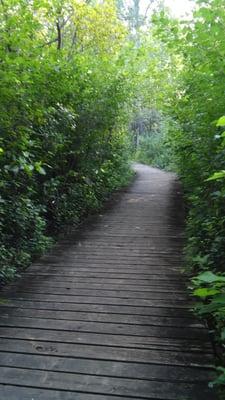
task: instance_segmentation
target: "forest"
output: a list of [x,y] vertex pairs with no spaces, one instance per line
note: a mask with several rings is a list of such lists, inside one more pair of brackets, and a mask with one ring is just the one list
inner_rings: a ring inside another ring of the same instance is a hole
[[85,216],[99,209],[112,192],[127,185],[133,176],[129,161],[134,160],[177,173],[183,185],[185,201],[186,223],[185,270],[189,277],[189,290],[196,297],[195,313],[206,319],[213,333],[218,355],[216,368],[217,378],[210,384],[223,387],[225,383],[225,212],[225,0],[196,0],[193,13],[186,18],[175,18],[161,1],[149,1],[144,11],[140,6],[140,1],[134,0],[128,3],[118,0],[0,0],[0,27],[0,121],[0,279],[3,284],[14,279],[34,260],[52,246],[61,231],[82,221]]

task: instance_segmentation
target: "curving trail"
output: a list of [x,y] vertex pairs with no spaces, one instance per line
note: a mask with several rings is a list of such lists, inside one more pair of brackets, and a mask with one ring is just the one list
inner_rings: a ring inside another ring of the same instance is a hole
[[213,363],[213,354],[207,330],[189,311],[191,303],[185,288],[185,278],[181,273],[183,237],[183,223],[182,200],[179,184],[175,175],[145,166],[136,163],[137,177],[132,186],[118,198],[115,204],[58,243],[50,253],[34,264],[24,273],[20,281],[9,286],[4,292],[6,302],[0,305],[0,400],[139,400],[143,399],[160,400],[212,400],[216,398],[207,384],[211,376],[209,365]]

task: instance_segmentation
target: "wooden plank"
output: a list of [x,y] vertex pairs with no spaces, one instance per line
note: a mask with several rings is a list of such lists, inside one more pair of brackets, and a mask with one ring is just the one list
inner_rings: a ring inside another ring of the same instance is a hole
[[[159,281],[180,282],[181,278],[175,274],[169,275],[171,274],[156,274],[156,275],[149,273],[142,273],[137,270],[136,273],[120,273],[100,272],[95,272],[94,270],[90,270],[90,272],[85,272],[87,271],[81,272],[77,271],[75,266],[68,268],[64,267],[61,269],[56,267],[52,267],[48,265],[40,272],[45,273],[56,273],[59,275],[71,275],[75,277],[94,278],[92,277],[98,278],[102,278],[106,275],[107,278],[116,279],[126,279],[131,280],[131,279],[135,280],[140,279],[148,281],[158,280]],[[31,273],[34,271],[31,269],[23,275],[26,275]]]
[[14,307],[0,306],[0,318],[22,317],[37,318],[53,319],[58,320],[69,320],[88,321],[117,323],[152,326],[150,325],[169,327],[167,326],[180,327],[189,327],[194,328],[205,329],[205,326],[199,321],[193,318],[189,317],[176,317],[152,316],[128,314],[124,314],[91,312],[84,312],[80,311],[72,312],[73,311],[50,310],[34,309]]
[[[157,287],[157,288],[161,286],[162,288],[168,285],[168,283],[175,288],[180,288],[182,284],[179,281],[175,282],[168,282],[168,280],[163,280],[165,281],[160,280],[142,279],[132,279],[108,278],[107,276],[103,278],[95,277],[73,277],[73,275],[61,274],[45,273],[44,271],[40,271],[36,273],[28,273],[24,274],[23,279],[26,278],[26,281],[49,282],[49,281],[54,282],[60,282],[81,283],[79,282],[91,284],[95,283],[99,284],[126,285],[133,287],[140,285],[140,286]],[[19,288],[20,281],[18,285]]]
[[[67,246],[63,245],[54,246],[50,254],[63,254],[66,249],[69,254],[78,256],[82,255],[87,255],[87,253],[97,256],[100,254],[104,254],[107,256],[102,262],[106,263],[110,261],[108,257],[120,254],[131,257],[132,255],[141,257],[144,256],[150,258],[152,255],[160,253],[161,254],[177,254],[181,247],[181,243],[168,249],[165,245],[165,242],[156,248],[157,247],[151,245],[147,247],[139,245],[135,247],[134,245],[130,246],[126,243],[123,247],[116,245],[112,245],[111,241],[105,242],[104,246],[95,242],[90,241],[89,244],[84,242],[80,242],[75,246],[72,247],[71,244]],[[95,243],[93,246],[93,242]]]
[[95,264],[92,262],[88,263],[80,260],[73,264],[64,262],[63,264],[57,263],[51,263],[35,264],[28,269],[31,271],[39,269],[41,270],[47,266],[53,268],[73,269],[75,268],[77,272],[95,272],[102,273],[100,272],[107,273],[111,273],[118,274],[118,272],[125,274],[130,274],[139,272],[140,273],[146,273],[152,275],[162,275],[163,272],[166,275],[173,276],[177,276],[178,268],[165,266],[166,267],[159,267],[148,265],[150,266],[134,265],[130,264],[125,266],[121,266],[121,263],[117,263],[113,262],[109,263],[104,263],[96,262]]
[[191,337],[191,340],[196,339],[204,341],[209,340],[208,332],[206,329],[202,329],[186,326],[186,328],[180,327],[168,327],[161,325],[154,325],[146,324],[148,325],[124,324],[122,323],[118,324],[111,322],[73,321],[75,320],[61,320],[47,319],[49,320],[38,318],[12,317],[0,317],[0,327],[24,327],[54,330],[61,330],[69,332],[71,331],[76,332],[87,332],[120,335],[142,336],[146,338],[150,337],[173,338],[180,338],[187,339]]
[[23,385],[29,387],[37,387],[58,390],[98,394],[108,395],[113,394],[118,396],[137,397],[141,399],[153,399],[151,398],[161,399],[163,395],[165,400],[177,400],[177,394],[183,395],[184,392],[187,397],[198,400],[212,399],[211,395],[211,391],[206,384],[198,383],[197,385],[189,383],[176,383],[176,388],[173,383],[167,382],[156,381],[137,380],[95,376],[85,374],[57,373],[59,372],[33,370],[18,368],[14,368],[0,367],[0,383],[15,385]]
[[[159,235],[158,232],[149,232],[149,236],[146,236],[146,240],[143,241],[142,238],[137,237],[137,240],[129,237],[129,234],[125,239],[125,243],[133,243],[137,246],[144,246],[145,248],[149,248],[148,245],[150,246],[154,240],[160,239],[161,245],[164,239],[167,245],[168,241],[173,241],[173,243],[176,247],[177,243],[173,240],[180,240],[183,245],[185,235],[182,229],[178,234],[174,232],[171,234]],[[57,245],[62,246],[66,245],[70,246],[72,245],[76,245],[80,246],[81,240],[83,244],[90,243],[95,245],[97,243],[102,243],[109,242],[97,232],[99,230],[95,230],[95,238],[87,238],[88,233],[83,226],[83,229],[75,233],[75,231],[70,232],[69,236],[61,239]],[[122,247],[124,245],[124,241],[121,239],[121,235],[119,231],[118,232],[114,239],[110,240],[110,244],[115,245]],[[119,221],[121,220],[123,224],[127,222],[127,216],[124,216],[122,212],[119,217]],[[117,213],[114,217],[115,223],[119,222],[117,218]],[[136,220],[140,221],[140,217],[138,215]],[[131,224],[133,225],[133,220],[131,217]],[[111,214],[108,218],[111,219]],[[147,220],[150,224],[149,218]],[[107,214],[104,215],[107,216]]]
[[[174,263],[176,259],[181,260],[181,255],[177,256],[177,248],[172,251],[164,251],[160,249],[156,251],[153,250],[148,253],[144,253],[140,250],[139,252],[135,252],[127,247],[126,252],[118,249],[114,251],[105,249],[98,248],[97,250],[85,251],[78,250],[74,251],[68,249],[67,254],[67,260],[79,261],[84,263],[88,261],[92,263],[96,264],[100,262],[106,265],[108,263],[117,262],[115,261],[121,262],[134,261],[137,265],[141,261],[148,265],[149,257],[154,264],[155,257],[158,261],[158,257],[165,259],[165,267],[167,264],[167,258],[173,258]],[[59,250],[53,253],[49,253],[48,256],[44,256],[43,260],[50,258],[63,257],[65,251]],[[162,265],[160,262],[160,267],[164,265],[162,261]],[[156,260],[156,265],[158,264]]]
[[29,293],[53,295],[62,296],[60,295],[71,296],[83,296],[86,298],[90,296],[93,297],[98,297],[122,299],[132,299],[161,300],[165,299],[168,300],[185,301],[185,302],[189,301],[187,293],[181,292],[174,292],[166,291],[168,292],[154,291],[148,291],[150,292],[142,291],[138,291],[134,290],[128,291],[118,290],[90,289],[70,288],[68,285],[66,288],[60,287],[43,286],[39,287],[39,285],[34,285],[19,288],[15,291],[13,286],[12,293],[20,295],[20,293]]
[[11,295],[12,300],[14,297],[21,300],[26,300],[54,302],[75,303],[101,304],[105,304],[122,306],[149,307],[173,307],[179,309],[188,309],[191,307],[191,303],[184,300],[177,300],[169,299],[171,300],[161,299],[131,299],[116,297],[101,297],[93,296],[85,297],[87,296],[65,295],[57,295],[40,293],[24,292],[18,291]]
[[164,248],[169,244],[173,243],[173,248],[177,248],[178,250],[182,249],[184,242],[183,238],[176,235],[153,235],[149,234],[144,241],[139,237],[133,239],[128,236],[122,239],[120,235],[112,238],[107,239],[100,236],[96,229],[95,233],[95,237],[86,238],[82,231],[79,232],[79,237],[72,239],[69,238],[60,240],[55,246],[59,249],[70,249],[73,245],[73,249],[77,249],[81,248],[85,249],[92,248],[97,248],[122,249],[130,248],[136,251],[142,250],[147,251],[151,251],[155,242],[158,248]]
[[14,291],[24,286],[27,287],[29,284],[29,287],[34,288],[39,287],[41,283],[41,285],[44,289],[51,288],[83,289],[90,290],[96,289],[105,290],[120,290],[129,292],[133,292],[134,290],[138,292],[152,292],[165,293],[173,291],[175,293],[186,293],[186,287],[185,290],[180,286],[182,285],[176,286],[171,284],[157,285],[159,284],[151,285],[137,285],[133,284],[129,285],[122,284],[106,283],[97,283],[89,282],[89,280],[79,281],[73,281],[68,283],[68,281],[45,279],[39,279],[37,278],[34,282],[30,282],[30,279],[23,280],[19,282],[8,285],[8,289],[12,288]]
[[[136,231],[132,234],[131,235],[132,227],[131,225],[129,232],[128,230],[124,231],[121,230],[119,235],[117,230],[112,231],[101,229],[103,230],[98,230],[98,232],[104,239],[113,238],[113,241],[116,237],[120,238],[125,239],[131,239],[135,241],[136,238],[139,238],[141,240],[150,239],[151,237],[151,232],[149,231],[142,232],[140,231]],[[164,236],[167,234],[171,237],[174,233],[174,229],[166,227],[167,228],[161,228],[161,224],[152,224],[157,231],[160,237],[161,235]],[[85,236],[82,238],[87,239],[95,238],[96,236],[96,231],[93,230],[93,232],[90,232]],[[148,218],[147,214],[145,218]]]
[[[135,256],[137,257],[131,256],[129,257],[117,255],[117,257],[113,256],[111,260],[125,266],[128,265],[148,265],[149,256],[143,257]],[[175,265],[181,263],[181,257],[176,257],[173,255],[162,255],[160,252],[156,254],[151,256],[152,263],[156,265],[158,264],[157,261],[163,264],[170,263]],[[62,264],[65,259],[63,255],[47,255],[42,260],[49,264],[57,262],[57,261]],[[91,253],[90,256],[82,257],[83,260],[89,262],[93,262],[94,259],[96,263],[101,260],[105,262],[106,256],[102,258],[99,256],[95,258]],[[77,261],[79,262],[79,258],[72,255],[67,254],[66,259],[67,263],[71,263]]]
[[115,305],[106,304],[72,303],[52,302],[44,301],[24,300],[20,300],[16,297],[15,299],[10,299],[4,303],[4,307],[21,307],[25,309],[29,308],[36,309],[49,310],[70,311],[77,312],[75,311],[91,312],[102,313],[106,313],[127,314],[136,316],[139,315],[151,316],[180,317],[188,317],[192,316],[192,315],[189,309],[177,308],[168,305],[163,307],[158,304],[154,307],[155,306],[147,307],[142,307]]
[[132,399],[129,397],[125,397],[110,395],[106,395],[82,393],[78,393],[74,394],[74,392],[64,391],[60,391],[49,389],[43,389],[28,387],[23,387],[15,385],[14,386],[10,385],[0,385],[0,399],[7,400],[139,400],[138,398],[132,397]]
[[63,372],[69,372],[83,374],[105,376],[110,376],[122,378],[152,380],[162,380],[170,382],[191,382],[189,383],[204,382],[214,378],[214,374],[211,369],[203,369],[195,367],[189,367],[167,366],[148,363],[117,362],[111,361],[61,357],[53,355],[51,357],[35,354],[3,353],[0,353],[0,366],[14,367]]
[[[118,349],[124,349],[124,353],[128,356],[128,351],[131,358],[129,361],[146,362],[148,359],[141,359],[142,356],[152,355],[150,359],[157,363],[161,363],[164,359],[166,364],[185,365],[189,365],[189,362],[193,361],[193,365],[201,365],[201,362],[207,364],[212,361],[212,352],[207,343],[196,340],[189,341],[181,338],[177,339],[171,338],[149,337],[137,337],[126,335],[120,335],[104,334],[88,332],[73,332],[37,329],[29,328],[12,327],[10,328],[0,328],[1,343],[9,339],[21,339],[16,345],[20,346],[22,340],[28,339],[34,341],[40,341],[54,343],[53,348],[58,344],[68,344],[71,348],[85,350],[90,345],[91,351],[94,345],[95,354],[94,358],[107,359],[106,354],[109,357],[110,351],[114,350],[113,357],[122,356],[116,353]],[[124,361],[124,358],[116,358],[122,361]],[[7,341],[7,346],[12,344]],[[101,353],[105,348],[105,354]],[[6,349],[1,347],[3,352]],[[85,355],[85,359],[90,357]],[[70,355],[68,352],[66,355]],[[132,357],[138,357],[133,359]]]

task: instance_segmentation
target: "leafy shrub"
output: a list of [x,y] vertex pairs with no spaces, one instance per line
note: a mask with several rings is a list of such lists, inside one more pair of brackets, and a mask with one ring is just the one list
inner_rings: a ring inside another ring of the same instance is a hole
[[[201,314],[213,321],[216,340],[222,337],[225,325],[224,316],[224,285],[222,281],[224,276],[225,240],[225,218],[224,211],[225,185],[224,172],[225,168],[224,113],[225,108],[224,87],[225,49],[224,34],[225,12],[223,0],[199,0],[191,21],[183,21],[181,25],[163,12],[155,17],[155,33],[169,55],[173,54],[177,62],[177,71],[174,71],[174,96],[169,93],[169,106],[163,108],[175,121],[176,129],[170,131],[168,140],[172,147],[172,152],[177,170],[183,182],[188,213],[187,226],[186,267],[191,276],[198,276],[193,280],[198,289],[193,293],[203,300],[200,306]],[[220,375],[216,383],[224,384],[224,367],[225,363],[224,342],[220,340],[223,355],[219,371]],[[208,282],[204,280],[216,275],[215,281]]]
[[[192,279],[193,288],[194,288],[193,294],[200,300],[196,305],[195,310],[199,316],[203,318],[207,318],[210,323],[211,327],[215,330],[215,338],[217,345],[223,348],[225,347],[225,275],[217,274],[210,271],[206,271],[198,275]],[[225,385],[225,368],[220,366],[215,369],[217,369],[218,375],[216,379],[212,382],[211,381],[211,386],[216,385]],[[221,354],[219,354],[220,362],[224,362],[221,358]]]
[[156,134],[152,135],[141,138],[138,149],[136,153],[136,159],[141,162],[151,165],[151,166],[169,170],[172,168],[172,160],[171,149],[167,142],[167,138],[161,132]]
[[125,126],[127,118],[127,111],[124,106],[130,92],[130,83],[126,77],[125,55],[123,50],[126,37],[126,29],[118,19],[114,2],[110,1],[104,2],[62,1],[34,2],[6,0],[0,4],[0,32],[1,36],[0,51],[1,62],[0,83],[0,167],[1,175],[0,188],[1,192],[0,201],[0,278],[4,281],[11,279],[19,268],[23,268],[29,264],[32,258],[42,253],[51,245],[53,234],[69,223],[77,223],[84,214],[98,208],[111,191],[126,183],[130,177]]

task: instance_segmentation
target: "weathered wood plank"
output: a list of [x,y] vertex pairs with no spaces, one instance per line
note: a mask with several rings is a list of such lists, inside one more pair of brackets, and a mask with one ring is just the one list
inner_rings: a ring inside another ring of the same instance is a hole
[[151,398],[161,399],[163,395],[165,399],[172,400],[177,399],[177,391],[185,393],[189,398],[191,395],[193,400],[210,400],[211,392],[206,385],[200,382],[197,384],[176,382],[176,385],[166,381],[162,384],[161,380],[148,381],[139,379],[133,380],[134,379],[95,376],[86,374],[61,373],[50,371],[28,370],[30,369],[0,367],[0,383],[19,385],[23,385],[29,387],[37,387],[58,390],[80,392],[87,393],[108,395],[112,394],[118,396],[137,397],[141,399],[153,399]]
[[195,383],[200,381],[205,382],[209,379],[213,379],[213,374],[211,370],[203,369],[195,367],[189,367],[167,366],[148,363],[117,362],[109,361],[75,358],[60,357],[51,355],[51,357],[34,354],[28,354],[6,353],[0,353],[0,365],[2,366],[24,368],[63,372],[69,372],[82,374],[106,376],[110,376],[122,378],[152,380],[162,380],[170,382],[186,382]]
[[[62,269],[55,267],[47,266],[43,268],[42,273],[56,273],[59,275],[67,275],[75,277],[94,278],[92,277],[99,278],[104,278],[104,275],[107,275],[107,278],[124,279],[135,280],[140,279],[148,281],[158,280],[159,281],[179,282],[182,278],[179,279],[179,276],[175,275],[170,276],[169,274],[162,274],[154,275],[150,273],[139,273],[138,268],[136,273],[118,273],[114,274],[109,272],[95,272],[94,270],[89,272],[82,272],[76,271],[75,267],[71,268],[62,267]],[[24,274],[29,275],[33,273],[32,269]]]
[[152,298],[151,300],[147,299],[139,299],[116,297],[107,297],[87,296],[72,295],[48,294],[40,291],[40,293],[28,292],[24,292],[18,291],[15,293],[11,294],[11,299],[15,298],[23,300],[29,300],[53,302],[75,303],[80,304],[80,303],[97,304],[105,304],[123,306],[148,307],[155,307],[159,306],[164,307],[173,307],[179,309],[189,309],[192,305],[190,301],[189,304],[186,300],[166,299],[162,294],[162,299],[156,299]]
[[195,319],[190,317],[166,317],[158,315],[156,316],[158,317],[152,316],[128,314],[89,312],[75,311],[77,312],[57,310],[28,309],[23,307],[22,309],[17,307],[9,309],[9,307],[5,306],[0,306],[0,318],[22,317],[37,318],[52,319],[56,320],[87,321],[117,323],[152,326],[177,327],[187,327],[205,329],[204,325]]
[[[13,385],[15,386],[9,385],[0,385],[0,398],[6,400],[66,400],[131,400],[131,397],[126,397],[106,395],[94,394],[82,393],[78,393],[74,394],[74,392],[53,390],[36,388],[28,387],[24,387]],[[139,398],[132,397],[132,400],[139,400]]]
[[[21,287],[26,287],[35,288],[40,286],[46,289],[49,288],[53,288],[82,289],[91,290],[95,289],[106,290],[119,290],[131,292],[135,291],[138,292],[152,292],[165,293],[173,291],[175,293],[187,293],[186,288],[182,288],[180,284],[176,286],[172,284],[164,283],[166,284],[157,284],[141,285],[133,284],[133,285],[117,283],[94,283],[89,281],[88,279],[83,281],[70,281],[70,282],[62,280],[40,279],[36,278],[35,282],[30,282],[30,279],[24,280],[22,282]],[[20,288],[19,282],[7,286],[10,290],[11,287],[14,291]]]
[[211,354],[207,354],[205,349],[198,344],[195,352],[195,345],[191,346],[188,342],[180,344],[171,345],[171,341],[161,341],[154,345],[151,340],[144,344],[137,341],[129,342],[126,339],[118,337],[108,337],[108,342],[103,335],[84,334],[77,336],[67,332],[67,335],[63,337],[63,334],[57,334],[53,331],[46,331],[26,329],[23,330],[19,328],[6,331],[6,336],[3,336],[0,342],[0,351],[6,351],[20,353],[26,353],[48,355],[58,355],[68,357],[75,357],[89,359],[95,359],[113,361],[120,361],[140,363],[148,363],[168,365],[207,368],[211,367],[213,358]]
[[138,315],[144,315],[149,316],[153,315],[158,316],[184,317],[188,316],[189,317],[192,315],[189,309],[177,308],[169,305],[160,307],[160,303],[155,306],[146,307],[142,307],[115,305],[106,304],[72,303],[63,303],[58,301],[54,302],[42,301],[34,301],[34,299],[28,300],[29,299],[21,300],[16,297],[14,299],[12,298],[4,303],[4,307],[9,307],[13,306],[27,308],[39,309],[46,310],[46,309],[64,311],[64,310],[71,311],[75,311],[96,312],[101,313],[103,312],[110,313]]
[[184,353],[190,351],[201,351],[204,347],[210,349],[207,340],[201,340],[201,338],[193,338],[188,341],[186,337],[176,335],[172,336],[166,336],[166,334],[161,333],[162,329],[158,330],[158,336],[154,335],[153,336],[125,334],[101,332],[100,330],[96,332],[91,331],[54,329],[48,327],[45,320],[45,328],[39,327],[37,328],[34,320],[33,327],[28,325],[30,324],[6,326],[2,326],[0,330],[0,337],[9,338],[14,338],[12,337],[23,339],[32,337],[38,340],[46,340],[63,342],[63,337],[65,342],[78,343],[87,343],[99,345],[118,346],[140,348],[154,349],[155,346],[162,346],[162,349],[169,350],[183,351]]
[[[164,272],[166,276],[176,276],[177,278],[177,273],[180,268],[173,266],[169,267],[167,266],[161,267],[163,266],[158,267],[149,265],[149,266],[138,264],[131,265],[130,262],[128,266],[124,266],[120,263],[110,262],[112,263],[104,263],[96,262],[95,264],[92,262],[88,263],[84,261],[79,260],[79,262],[76,262],[76,272],[86,272],[107,273],[111,273],[118,274],[118,272],[129,275],[133,273],[137,274],[137,272],[151,275],[162,275],[162,272]],[[34,271],[41,270],[40,271],[48,266],[50,268],[57,269],[55,268],[69,270],[75,267],[69,263],[47,263],[45,264],[35,264],[29,268],[29,271]]]
[[137,336],[146,338],[150,337],[173,338],[180,338],[187,339],[191,337],[191,340],[196,339],[204,341],[209,340],[208,333],[206,329],[195,328],[186,326],[186,328],[180,327],[168,327],[161,325],[148,325],[124,324],[118,324],[111,322],[100,322],[68,320],[59,320],[47,319],[49,320],[38,318],[12,317],[0,317],[0,327],[22,327],[45,329],[52,330],[50,329],[57,330],[79,332],[87,332],[103,334],[124,335]]
[[182,301],[188,301],[188,296],[185,292],[169,291],[165,292],[155,291],[137,291],[134,289],[131,291],[124,291],[119,289],[115,290],[93,289],[84,289],[76,288],[74,289],[67,286],[66,288],[60,287],[43,286],[39,287],[39,285],[33,285],[29,286],[26,286],[22,288],[15,291],[14,286],[11,293],[20,295],[20,293],[26,293],[45,294],[61,296],[61,295],[70,296],[85,296],[87,299],[89,296],[96,297],[112,298],[125,299],[133,299],[140,300],[138,299],[157,300],[161,300],[165,299],[169,301],[171,300]]
[[[90,276],[77,277],[77,276],[73,277],[73,275],[52,273],[45,273],[43,271],[35,273],[27,273],[22,276],[26,283],[27,279],[31,281],[35,280],[47,281],[51,280],[53,282],[57,281],[64,282],[73,282],[77,283],[80,282],[91,283],[89,284],[96,283],[100,284],[103,283],[118,285],[120,284],[133,285],[131,286],[141,285],[148,286],[148,285],[156,287],[162,286],[163,287],[168,285],[168,280],[144,279],[117,278],[109,278],[106,276],[102,278]],[[181,282],[178,281],[174,282],[174,281],[169,283],[175,288],[179,287],[183,287]]]

